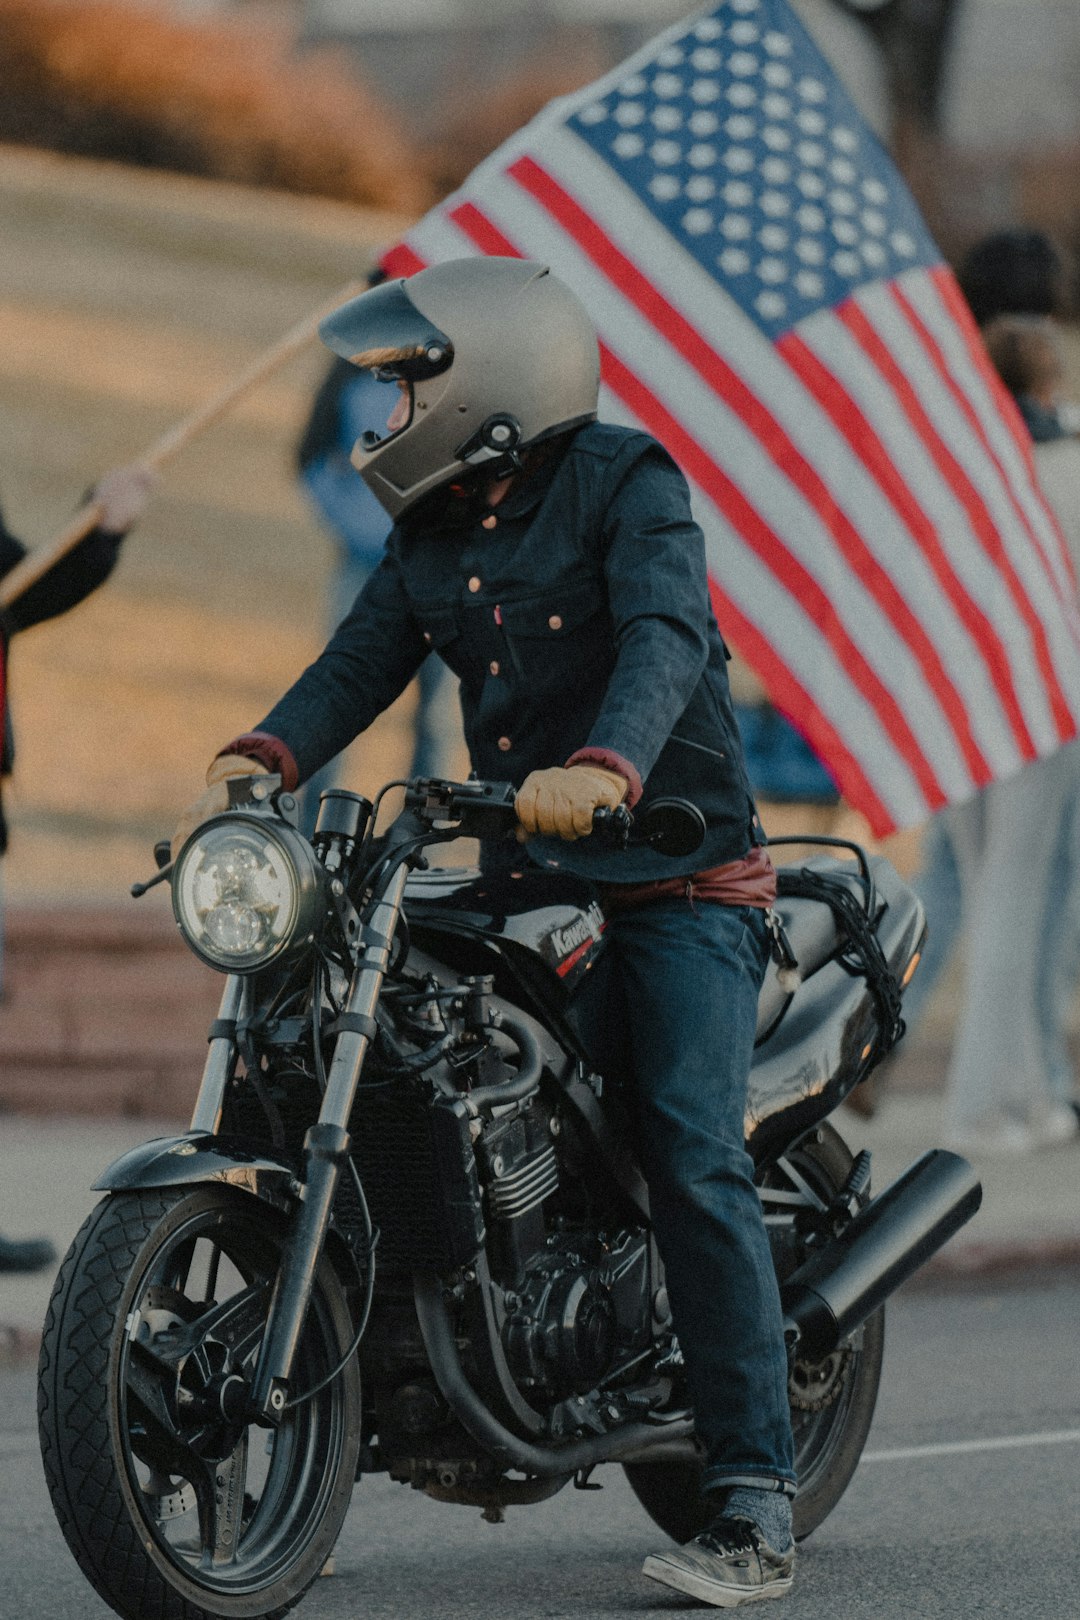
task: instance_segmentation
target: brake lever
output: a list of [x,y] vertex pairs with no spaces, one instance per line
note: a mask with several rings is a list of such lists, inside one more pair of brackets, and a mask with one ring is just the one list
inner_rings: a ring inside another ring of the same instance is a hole
[[161,840],[154,845],[154,857],[159,869],[155,876],[145,882],[137,882],[131,886],[130,893],[132,898],[139,898],[151,889],[170,877],[175,863],[170,859],[171,847],[169,841]]

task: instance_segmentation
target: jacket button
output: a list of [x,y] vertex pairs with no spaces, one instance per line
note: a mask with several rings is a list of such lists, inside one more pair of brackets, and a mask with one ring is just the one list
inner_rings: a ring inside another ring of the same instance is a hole
[[482,582],[479,576],[472,576],[468,581],[468,590],[474,594],[481,589]]
[[563,621],[560,615],[554,614],[549,617],[548,623],[550,630],[557,631],[562,628]]
[[498,676],[500,669],[500,663],[496,660],[492,660],[489,665],[489,670],[492,676]]
[[506,752],[510,750],[512,746],[511,739],[505,736],[498,738],[497,746],[501,751]]
[[428,632],[423,632],[423,638],[426,644],[430,645],[432,642],[432,635]]
[[491,530],[495,528],[497,524],[497,517],[493,514],[481,519],[481,526],[486,530]]

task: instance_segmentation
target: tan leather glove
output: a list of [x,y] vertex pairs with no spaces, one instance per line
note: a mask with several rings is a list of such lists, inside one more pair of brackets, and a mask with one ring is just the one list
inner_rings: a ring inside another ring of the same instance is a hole
[[253,759],[240,755],[223,755],[213,760],[206,773],[207,789],[182,812],[171,842],[171,856],[175,859],[182,845],[198,825],[213,816],[222,813],[229,808],[228,779],[269,773],[264,765]]
[[599,807],[617,807],[627,794],[629,784],[620,774],[596,766],[583,764],[569,767],[554,767],[529,773],[516,797],[515,806],[518,818],[526,835],[537,833],[573,841],[591,833],[593,812]]

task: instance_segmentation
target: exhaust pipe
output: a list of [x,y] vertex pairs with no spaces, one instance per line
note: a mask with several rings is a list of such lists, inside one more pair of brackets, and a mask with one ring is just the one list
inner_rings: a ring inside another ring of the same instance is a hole
[[881,1303],[948,1241],[979,1209],[983,1190],[970,1164],[957,1155],[939,1149],[927,1152],[859,1212],[841,1234],[812,1255],[782,1286],[786,1334],[797,1333],[798,1357],[820,1361],[863,1323]]

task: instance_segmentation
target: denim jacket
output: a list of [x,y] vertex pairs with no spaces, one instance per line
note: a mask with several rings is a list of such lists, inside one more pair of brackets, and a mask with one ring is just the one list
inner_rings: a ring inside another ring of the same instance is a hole
[[724,645],[710,609],[702,533],[692,518],[686,481],[665,450],[645,433],[602,423],[578,429],[565,450],[516,483],[493,512],[451,499],[404,515],[390,535],[386,554],[327,647],[257,728],[288,746],[303,781],[361,732],[400,694],[431,649],[460,677],[464,726],[473,769],[480,778],[521,783],[531,770],[562,764],[584,746],[616,754],[636,771],[644,787],[641,809],[658,796],[691,798],[707,817],[707,840],[696,854],[677,861],[642,848],[619,853],[588,840],[531,839],[528,852],[539,864],[610,882],[640,882],[687,873],[739,858],[764,839],[754,809],[729,693]]

